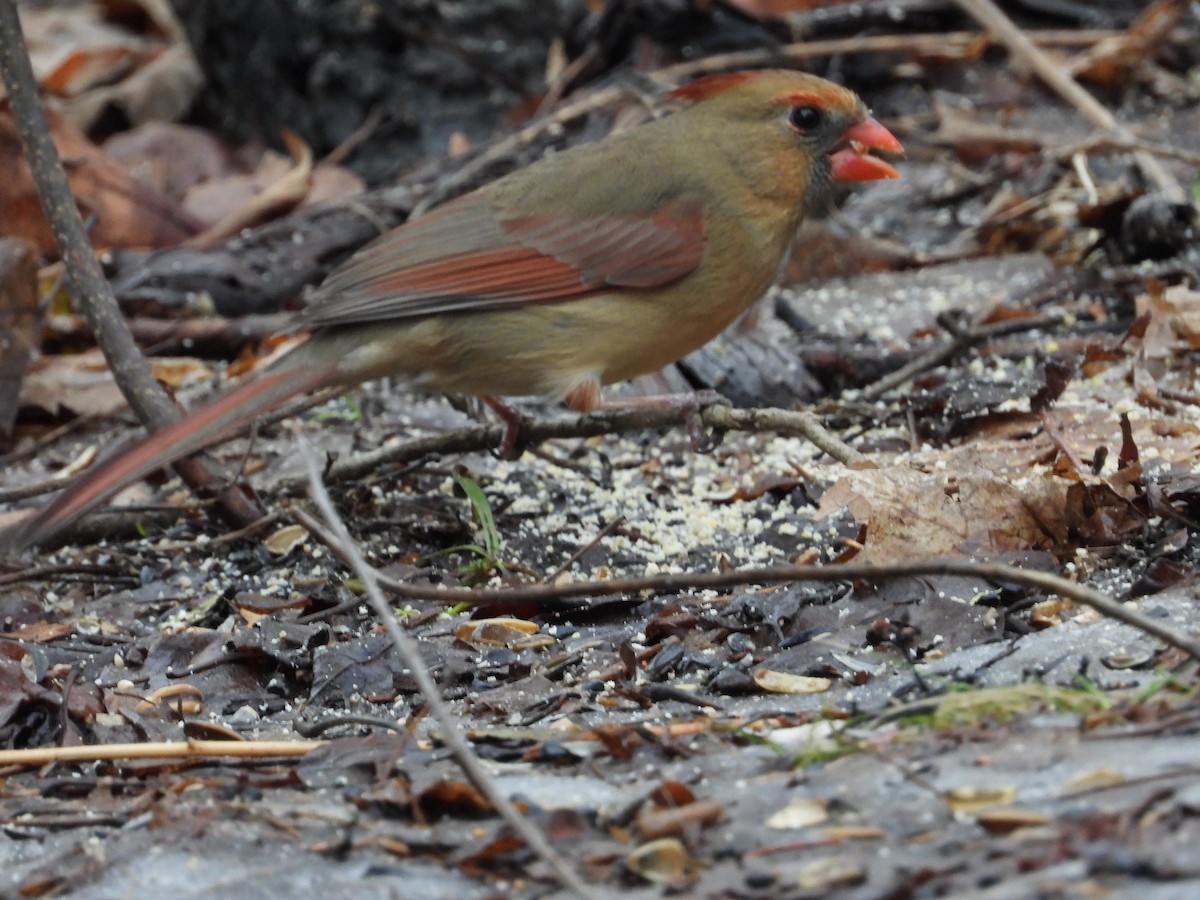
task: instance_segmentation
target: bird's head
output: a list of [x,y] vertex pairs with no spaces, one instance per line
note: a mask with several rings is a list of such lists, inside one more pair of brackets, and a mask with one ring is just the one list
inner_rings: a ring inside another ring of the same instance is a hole
[[701,78],[672,92],[670,96],[692,106],[694,115],[713,118],[715,136],[726,135],[736,154],[749,165],[758,164],[783,181],[801,186],[806,198],[815,202],[833,181],[854,182],[901,177],[894,167],[876,153],[900,158],[905,153],[898,139],[870,115],[868,108],[854,92],[815,76],[787,70],[757,70],[726,73]]

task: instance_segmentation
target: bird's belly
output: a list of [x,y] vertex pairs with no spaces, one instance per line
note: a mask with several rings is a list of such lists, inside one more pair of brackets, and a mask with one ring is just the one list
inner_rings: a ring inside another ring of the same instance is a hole
[[405,327],[390,322],[387,328],[357,327],[357,337],[339,333],[347,348],[346,369],[355,371],[358,378],[397,375],[411,379],[419,387],[450,393],[514,396],[542,395],[560,399],[586,382],[612,383],[659,370],[707,342],[727,326],[750,302],[709,304],[691,301],[684,316],[654,291],[625,291],[560,302],[491,311],[444,315],[416,321]]
[[683,317],[649,292],[626,292],[492,313],[478,313],[446,318],[445,350],[440,356],[448,365],[439,366],[428,382],[437,389],[465,393],[487,393],[516,396],[537,394],[560,398],[587,380],[613,383],[661,369],[712,339],[742,310],[725,304],[710,312],[696,307]]

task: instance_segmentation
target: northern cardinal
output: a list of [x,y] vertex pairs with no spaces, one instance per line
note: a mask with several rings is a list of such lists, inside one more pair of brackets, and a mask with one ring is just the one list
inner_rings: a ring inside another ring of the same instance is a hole
[[92,470],[6,536],[12,549],[38,543],[127,484],[223,438],[304,391],[401,375],[418,388],[469,395],[547,395],[583,412],[600,405],[600,385],[659,370],[712,339],[763,294],[777,274],[804,215],[825,205],[833,182],[900,177],[893,167],[869,151],[903,155],[899,141],[873,118],[854,92],[813,76],[780,69],[711,75],[671,92],[685,107],[671,116],[545,158],[384,234],[332,273],[297,319],[310,337],[260,374]]

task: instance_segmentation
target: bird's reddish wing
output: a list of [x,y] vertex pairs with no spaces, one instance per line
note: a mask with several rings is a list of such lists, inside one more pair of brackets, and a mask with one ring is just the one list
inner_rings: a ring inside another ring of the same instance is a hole
[[380,238],[327,279],[300,318],[305,327],[343,325],[451,312],[501,308],[584,297],[606,287],[644,288],[669,283],[697,268],[704,253],[704,222],[699,204],[684,197],[665,204],[652,214],[578,218],[552,214],[501,214],[477,193],[451,203]]

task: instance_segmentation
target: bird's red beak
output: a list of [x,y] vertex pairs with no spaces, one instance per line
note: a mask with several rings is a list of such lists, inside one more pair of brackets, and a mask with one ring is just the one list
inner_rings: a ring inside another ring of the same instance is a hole
[[870,116],[846,129],[838,146],[831,157],[833,179],[841,181],[866,181],[901,177],[897,171],[884,160],[869,154],[873,150],[900,156],[904,156],[904,149],[896,137]]

